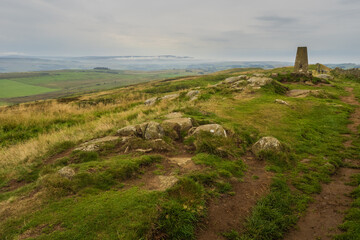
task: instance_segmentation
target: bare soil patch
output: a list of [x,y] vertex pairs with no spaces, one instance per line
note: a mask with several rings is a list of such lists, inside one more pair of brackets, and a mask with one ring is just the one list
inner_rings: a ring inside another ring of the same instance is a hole
[[163,191],[171,187],[178,181],[178,177],[187,173],[194,171],[200,171],[203,167],[194,163],[191,159],[192,155],[186,154],[184,155],[178,155],[175,157],[169,158],[165,158],[162,162],[143,169],[143,174],[136,177],[137,178],[130,179],[124,182],[125,188],[129,188],[135,186],[148,190]]
[[243,229],[243,225],[247,217],[249,217],[254,206],[259,198],[265,195],[269,192],[269,188],[273,174],[265,170],[265,162],[256,160],[249,152],[245,157],[244,161],[248,166],[248,171],[246,172],[242,182],[234,181],[233,186],[234,196],[225,195],[218,199],[211,200],[208,207],[208,216],[204,223],[201,225],[197,235],[197,239],[202,240],[226,239],[220,234],[232,230],[234,230],[241,232]]

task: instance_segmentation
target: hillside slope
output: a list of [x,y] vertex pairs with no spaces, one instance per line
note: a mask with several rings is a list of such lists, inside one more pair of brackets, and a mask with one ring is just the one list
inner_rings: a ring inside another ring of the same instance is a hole
[[[360,80],[343,74],[309,77],[291,74],[293,68],[281,68],[271,70],[249,69],[232,69],[205,76],[163,80],[69,98],[51,100],[0,108],[0,239],[242,239],[293,239],[290,235],[302,234],[311,238],[329,239],[333,236],[339,239],[354,239],[358,238],[359,184],[359,114]],[[311,213],[307,210],[321,205],[323,200],[320,196],[330,197],[326,202],[338,213],[331,225],[301,225]],[[342,201],[332,201],[335,195],[327,194],[334,183],[342,189],[338,194],[350,194],[355,200],[347,198]],[[344,171],[350,173],[344,178],[339,177]],[[318,228],[323,230],[310,232]],[[344,210],[349,210],[346,217]]]

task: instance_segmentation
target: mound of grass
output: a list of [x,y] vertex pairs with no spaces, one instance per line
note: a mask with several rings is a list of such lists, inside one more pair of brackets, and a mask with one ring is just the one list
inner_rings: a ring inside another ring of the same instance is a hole
[[99,162],[97,155],[92,155],[91,152],[84,156],[86,160],[92,159],[91,161],[85,161],[69,165],[76,170],[76,175],[71,179],[65,178],[61,176],[56,172],[51,173],[44,176],[40,179],[39,185],[45,189],[50,198],[57,198],[72,194],[86,191],[90,189],[109,190],[112,186],[121,184],[121,181],[129,178],[139,173],[142,167],[160,161],[163,157],[156,155],[145,155],[140,157],[122,156],[118,156]]

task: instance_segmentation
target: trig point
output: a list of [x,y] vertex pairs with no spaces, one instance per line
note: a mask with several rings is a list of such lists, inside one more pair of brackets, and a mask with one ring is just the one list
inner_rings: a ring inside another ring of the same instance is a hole
[[307,74],[308,72],[308,60],[307,47],[298,47],[297,52],[294,69],[295,74],[296,73],[302,73]]

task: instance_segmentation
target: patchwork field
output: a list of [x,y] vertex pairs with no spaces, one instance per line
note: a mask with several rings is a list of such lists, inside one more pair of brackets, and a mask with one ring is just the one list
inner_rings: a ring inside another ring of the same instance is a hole
[[106,70],[62,70],[58,71],[31,72],[25,73],[4,73],[0,74],[0,101],[4,103],[18,103],[36,100],[52,98],[76,94],[92,91],[115,88],[154,80],[158,80],[189,75],[196,75],[200,72],[196,70],[169,70],[148,72],[140,71],[128,71]]

